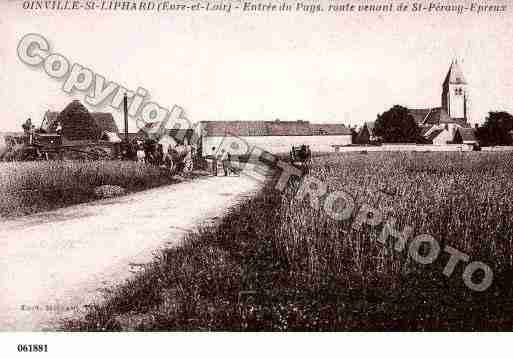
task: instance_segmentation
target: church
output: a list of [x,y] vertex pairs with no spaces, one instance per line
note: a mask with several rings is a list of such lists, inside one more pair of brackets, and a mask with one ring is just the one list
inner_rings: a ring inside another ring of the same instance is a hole
[[436,145],[444,145],[454,143],[459,143],[476,144],[477,142],[474,130],[468,122],[468,94],[467,90],[468,84],[464,76],[460,65],[456,59],[451,64],[442,86],[441,103],[441,107],[418,109],[413,109],[409,108],[410,113],[421,129],[421,135],[426,142]]

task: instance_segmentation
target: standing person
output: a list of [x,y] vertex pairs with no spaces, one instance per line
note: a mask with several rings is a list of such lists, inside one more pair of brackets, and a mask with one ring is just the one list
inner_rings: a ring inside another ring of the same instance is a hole
[[186,153],[183,161],[184,163],[184,170],[183,168],[184,173],[190,173],[193,169],[193,163],[192,150],[192,146],[187,144],[187,145],[184,146],[185,148]]
[[223,150],[222,153],[221,157],[223,172],[224,172],[224,176],[228,176],[228,152]]
[[33,143],[33,136],[35,131],[35,127],[32,123],[32,122],[31,118],[28,118],[26,122],[22,125],[22,127],[28,140],[28,143],[31,144]]
[[226,151],[227,152],[224,152],[222,164],[223,165],[223,169],[225,176],[228,176],[230,172],[234,172],[233,171],[231,167],[231,156],[230,152]]
[[146,156],[143,145],[143,142],[139,140],[137,140],[135,144],[136,156],[136,158],[138,162],[145,162],[145,158]]
[[214,147],[212,147],[213,158],[212,167],[212,172],[213,176],[217,176],[218,166],[218,159],[216,154],[215,151],[216,148]]

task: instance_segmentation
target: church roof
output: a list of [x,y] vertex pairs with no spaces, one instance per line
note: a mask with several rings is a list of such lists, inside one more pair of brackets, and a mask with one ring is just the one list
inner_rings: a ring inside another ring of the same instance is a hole
[[435,125],[449,123],[454,123],[459,125],[463,127],[469,127],[469,124],[463,119],[459,119],[451,118],[445,110],[440,107],[434,107],[436,108],[416,109],[409,109],[409,112],[415,120],[419,126],[428,125]]
[[425,120],[430,113],[433,109],[429,108],[425,108],[427,109],[409,109],[409,112],[410,114],[414,119],[417,124],[423,124]]
[[460,66],[457,61],[453,61],[449,69],[445,79],[444,82],[444,86],[447,84],[467,84],[467,83]]

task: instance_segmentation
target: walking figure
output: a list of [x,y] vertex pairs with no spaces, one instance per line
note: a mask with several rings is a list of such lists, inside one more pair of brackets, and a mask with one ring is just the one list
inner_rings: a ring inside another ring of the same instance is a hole
[[226,176],[228,176],[230,171],[232,171],[231,166],[231,155],[228,151],[226,152],[223,151],[222,164],[225,177]]

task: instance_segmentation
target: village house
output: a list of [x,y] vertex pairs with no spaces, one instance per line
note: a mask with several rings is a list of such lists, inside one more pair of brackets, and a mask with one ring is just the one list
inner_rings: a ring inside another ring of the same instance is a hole
[[375,143],[379,141],[378,137],[375,135],[374,130],[374,126],[375,122],[365,122],[358,132],[355,135],[353,140],[354,144],[370,144]]
[[288,153],[293,145],[308,145],[313,152],[332,152],[336,146],[343,146],[352,144],[352,132],[350,128],[342,124],[317,124],[306,121],[286,121],[276,120],[274,121],[201,121],[199,127],[201,152],[203,156],[213,155],[226,137],[234,136],[246,141],[249,145],[258,147],[272,153]]

